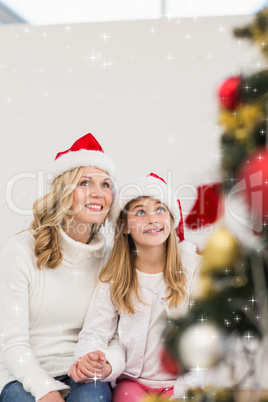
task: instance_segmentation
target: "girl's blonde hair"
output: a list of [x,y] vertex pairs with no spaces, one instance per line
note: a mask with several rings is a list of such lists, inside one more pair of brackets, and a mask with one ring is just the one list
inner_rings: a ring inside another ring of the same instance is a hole
[[65,231],[71,225],[73,218],[71,207],[73,203],[73,192],[79,181],[83,173],[84,167],[80,167],[67,171],[55,179],[52,184],[50,191],[45,195],[36,200],[33,206],[33,210],[34,218],[30,226],[33,231],[33,235],[35,239],[35,253],[37,257],[37,266],[39,270],[46,265],[48,268],[55,269],[61,264],[63,258],[59,243],[58,233],[61,226]]
[[[100,273],[99,279],[103,282],[111,282],[111,294],[116,305],[119,311],[123,311],[130,314],[134,314],[135,310],[133,304],[133,293],[139,301],[142,302],[139,296],[138,287],[138,279],[135,267],[135,262],[137,254],[134,242],[130,234],[127,235],[122,233],[127,221],[127,212],[131,203],[136,200],[132,200],[121,213],[117,221],[115,231],[115,238],[113,247],[110,258]],[[186,286],[186,278],[185,271],[181,263],[178,242],[174,227],[174,221],[171,215],[171,231],[166,243],[166,263],[164,268],[163,275],[166,285],[166,297],[164,298],[168,303],[170,308],[175,307],[187,297]]]

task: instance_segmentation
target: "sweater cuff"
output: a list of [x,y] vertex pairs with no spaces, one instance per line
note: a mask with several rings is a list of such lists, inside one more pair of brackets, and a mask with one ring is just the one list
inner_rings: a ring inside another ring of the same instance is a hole
[[34,396],[36,401],[37,401],[47,394],[53,391],[59,391],[64,398],[70,391],[70,387],[60,381],[56,380],[52,377],[44,370],[40,369],[35,371],[35,372],[25,376],[23,382],[23,386],[26,391],[30,393]]
[[125,360],[122,359],[119,354],[114,352],[114,351],[108,349],[108,350],[105,351],[105,356],[107,361],[108,361],[112,368],[112,370],[111,374],[101,381],[106,382],[111,382],[115,381],[124,370],[125,366]]

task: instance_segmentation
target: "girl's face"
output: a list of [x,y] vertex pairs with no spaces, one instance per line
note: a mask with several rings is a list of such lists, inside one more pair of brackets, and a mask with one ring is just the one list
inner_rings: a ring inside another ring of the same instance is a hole
[[137,248],[147,246],[158,246],[163,244],[167,239],[170,233],[170,227],[171,219],[169,211],[165,204],[163,204],[156,200],[151,198],[141,198],[141,199],[131,202],[127,216],[127,226],[124,230],[125,235],[126,234],[130,233]]
[[75,223],[84,225],[96,223],[98,224],[102,223],[107,216],[112,202],[111,181],[107,172],[90,166],[85,168],[81,177],[73,193],[73,203],[71,208],[74,214],[74,219]]

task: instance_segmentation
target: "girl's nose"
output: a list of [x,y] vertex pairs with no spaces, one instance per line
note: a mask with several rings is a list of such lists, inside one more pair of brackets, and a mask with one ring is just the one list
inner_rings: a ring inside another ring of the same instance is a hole
[[154,223],[158,222],[158,214],[155,212],[151,212],[147,214],[149,223]]

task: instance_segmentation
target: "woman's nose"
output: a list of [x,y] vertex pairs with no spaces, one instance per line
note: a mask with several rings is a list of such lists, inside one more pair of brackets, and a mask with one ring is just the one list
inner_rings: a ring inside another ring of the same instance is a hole
[[103,188],[101,186],[97,185],[92,185],[90,189],[90,195],[91,197],[102,198],[103,196]]

